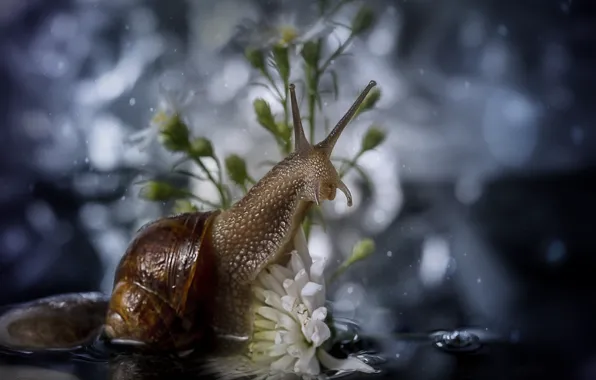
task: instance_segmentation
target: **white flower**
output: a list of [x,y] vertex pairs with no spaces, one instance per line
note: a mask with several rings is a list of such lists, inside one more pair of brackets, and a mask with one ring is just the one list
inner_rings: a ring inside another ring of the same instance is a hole
[[335,358],[325,351],[323,345],[332,335],[326,320],[327,315],[324,271],[327,261],[323,259],[313,261],[308,251],[304,234],[301,229],[294,241],[296,249],[292,252],[289,263],[285,266],[273,264],[262,272],[253,286],[254,301],[254,334],[248,352],[243,358],[216,359],[211,364],[211,371],[217,372],[221,378],[232,379],[247,376],[270,380],[291,377],[306,379],[325,378],[324,370],[348,372],[360,371],[373,374],[376,370],[355,357],[344,359]]
[[321,38],[330,34],[334,29],[333,25],[325,18],[319,18],[313,23],[306,25],[298,25],[296,14],[282,15],[278,17],[272,22],[267,19],[258,23],[253,21],[246,21],[241,26],[236,40],[245,43],[251,47],[260,49],[269,48],[275,45],[290,46],[296,46],[298,53],[307,41]]
[[158,138],[160,130],[166,125],[171,122],[174,117],[183,117],[192,99],[195,95],[195,91],[180,91],[166,90],[162,83],[159,83],[159,91],[160,99],[155,113],[148,127],[134,133],[129,136],[128,140],[142,150],[146,149],[150,144]]

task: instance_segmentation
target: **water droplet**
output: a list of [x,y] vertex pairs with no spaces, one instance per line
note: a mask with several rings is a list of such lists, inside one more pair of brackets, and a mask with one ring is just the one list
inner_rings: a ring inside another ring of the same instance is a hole
[[434,346],[444,351],[453,353],[466,352],[470,352],[478,350],[482,345],[478,336],[467,331],[454,330],[456,331],[440,331],[433,334],[431,336]]
[[130,98],[129,103],[130,106],[134,106],[136,104],[136,100],[133,96],[133,98]]
[[[367,364],[373,367],[386,362],[386,359],[378,355],[374,346],[376,343],[368,339],[364,339],[360,334],[360,328],[354,320],[348,318],[336,317],[332,321],[337,334],[332,352],[343,353],[339,356],[355,357]],[[327,375],[331,375],[335,378],[343,374],[343,372],[335,373],[329,373]]]

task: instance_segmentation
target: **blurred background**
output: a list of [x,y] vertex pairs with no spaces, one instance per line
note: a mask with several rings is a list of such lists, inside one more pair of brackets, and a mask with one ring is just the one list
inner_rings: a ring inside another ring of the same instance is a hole
[[[330,255],[341,262],[358,238],[371,237],[377,243],[374,257],[353,267],[330,291],[338,314],[361,321],[363,330],[372,336],[473,326],[506,342],[523,342],[548,352],[549,365],[570,368],[569,377],[596,378],[594,271],[596,197],[594,131],[596,71],[594,4],[573,0],[472,1],[468,0],[369,0],[379,19],[374,28],[348,46],[349,55],[333,65],[339,76],[340,98],[325,101],[325,113],[333,123],[341,117],[365,83],[374,78],[384,93],[377,110],[354,121],[338,144],[338,154],[346,156],[357,151],[364,130],[373,120],[388,132],[384,145],[364,155],[361,162],[374,181],[374,191],[366,191],[356,175],[345,180],[355,196],[355,206],[347,210],[343,195],[325,206],[329,229],[314,229],[310,245],[313,255]],[[247,19],[259,22],[295,17],[298,22],[311,22],[316,2],[236,0],[203,1],[87,0],[1,0],[0,5],[0,143],[0,305],[21,302],[58,293],[99,290],[110,292],[113,272],[134,231],[144,222],[165,214],[162,206],[139,199],[135,183],[140,171],[153,173],[168,170],[176,158],[154,142],[141,149],[130,144],[129,135],[147,128],[160,98],[160,82],[179,91],[196,93],[191,112],[193,133],[210,138],[221,157],[233,152],[246,156],[258,178],[265,172],[255,164],[263,159],[280,160],[275,145],[256,121],[251,102],[264,91],[249,85],[255,74],[234,40],[236,27]],[[384,351],[405,369],[411,354],[397,339],[385,343]],[[359,6],[358,1],[339,12],[337,19],[349,23]],[[445,370],[446,363],[426,368],[427,377]],[[209,198],[211,190],[192,183],[193,189]],[[329,40],[346,39],[340,30]]]

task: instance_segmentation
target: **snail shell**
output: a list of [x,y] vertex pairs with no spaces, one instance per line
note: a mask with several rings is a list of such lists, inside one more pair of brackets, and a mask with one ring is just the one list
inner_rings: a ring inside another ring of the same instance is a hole
[[114,343],[134,344],[154,349],[179,351],[196,347],[197,342],[207,338],[210,334],[210,326],[214,308],[214,295],[217,284],[216,257],[211,243],[213,219],[220,211],[187,213],[160,219],[144,226],[138,231],[121,260],[116,273],[103,334]]

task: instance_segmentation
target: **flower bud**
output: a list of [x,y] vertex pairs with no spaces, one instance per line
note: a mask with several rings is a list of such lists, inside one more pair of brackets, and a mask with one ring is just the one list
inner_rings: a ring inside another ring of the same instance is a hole
[[245,56],[251,65],[255,68],[261,71],[265,71],[265,65],[266,63],[264,53],[260,50],[251,48],[247,48],[245,51]]
[[232,154],[225,158],[225,165],[228,176],[233,182],[241,186],[244,185],[248,177],[247,169],[245,160],[236,154]]
[[365,6],[362,6],[354,18],[351,26],[353,35],[357,35],[366,32],[373,25],[375,21],[375,15],[371,9]]
[[309,40],[305,43],[301,52],[301,54],[306,64],[312,67],[317,67],[319,59],[320,51],[320,45],[318,41]]
[[277,126],[274,119],[270,106],[265,100],[261,98],[257,98],[253,103],[254,110],[257,116],[257,121],[265,128],[275,134],[276,134],[277,130]]
[[375,244],[373,240],[369,238],[365,238],[360,241],[354,246],[352,254],[347,261],[347,265],[351,265],[356,262],[365,259],[373,253],[375,249]]
[[189,154],[193,157],[213,157],[214,152],[212,142],[206,138],[202,137],[199,137],[194,139],[191,143],[190,150]]
[[182,195],[183,191],[175,187],[170,184],[165,182],[154,181],[150,181],[139,191],[139,196],[144,199],[151,201],[160,201],[164,202],[176,198],[178,198]]
[[184,199],[180,199],[175,202],[173,209],[173,213],[179,214],[198,211],[198,208],[188,200]]
[[329,0],[318,0],[320,13],[322,14],[325,13],[329,5]]
[[160,141],[165,148],[171,151],[176,152],[186,151],[189,146],[189,137],[190,133],[187,125],[183,122],[178,114],[175,114],[168,118],[162,111],[155,117],[154,121],[160,119],[161,119],[159,130]]
[[278,122],[277,124],[276,122],[277,130],[277,134],[284,140],[282,141],[287,141],[291,138],[292,132],[292,130],[289,125],[288,125],[284,122]]
[[280,76],[285,83],[289,80],[290,72],[289,56],[288,51],[288,47],[281,45],[275,45],[272,50],[273,55],[273,59],[279,72]]
[[343,262],[332,276],[331,280],[332,282],[339,276],[345,272],[351,265],[368,257],[374,252],[375,248],[375,244],[373,240],[368,238],[365,238],[360,241],[354,246],[353,251],[351,256]]
[[361,144],[361,148],[362,152],[368,151],[374,149],[378,146],[384,141],[386,137],[386,133],[381,129],[372,125],[367,131],[362,140]]
[[359,114],[370,110],[373,109],[380,99],[381,97],[381,93],[380,89],[377,88],[373,88],[365,98],[359,108],[356,115],[360,115]]

